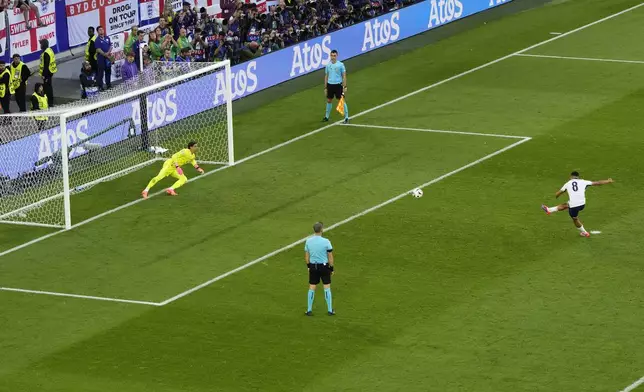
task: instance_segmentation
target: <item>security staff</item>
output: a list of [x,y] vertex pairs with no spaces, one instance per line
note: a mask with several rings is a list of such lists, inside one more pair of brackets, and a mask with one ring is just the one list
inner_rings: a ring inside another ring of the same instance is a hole
[[[34,92],[31,98],[31,111],[48,110],[48,100],[45,94],[43,84],[39,83],[35,83]],[[45,124],[49,117],[43,116],[35,116],[36,123],[39,131],[45,129]]]
[[6,67],[6,62],[0,59],[0,103],[5,114],[11,113],[10,108],[10,71]]
[[10,66],[10,74],[11,78],[10,87],[10,91],[14,96],[20,111],[21,112],[27,112],[26,101],[26,87],[28,78],[31,76],[31,72],[27,66],[21,61],[19,53],[12,56],[12,62]]
[[332,304],[331,283],[331,276],[334,270],[334,264],[333,249],[330,241],[322,236],[323,226],[322,222],[318,222],[313,225],[314,235],[306,240],[305,245],[305,259],[309,272],[309,284],[308,299],[307,316],[312,316],[312,307],[317,285],[321,280],[324,286],[324,291],[328,314],[330,317],[335,315]]
[[40,39],[41,52],[39,73],[42,77],[44,90],[48,100],[49,107],[54,106],[54,97],[52,83],[53,76],[57,71],[56,59],[53,50],[49,47],[49,43],[47,39]]
[[88,29],[88,41],[86,45],[85,52],[85,61],[89,62],[91,66],[93,71],[96,72],[97,70],[97,58],[95,42],[96,40],[95,29],[91,25]]

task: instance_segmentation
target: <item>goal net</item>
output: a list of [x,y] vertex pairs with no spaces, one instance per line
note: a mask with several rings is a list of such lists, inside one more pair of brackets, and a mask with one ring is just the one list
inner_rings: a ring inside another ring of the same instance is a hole
[[52,110],[5,115],[0,115],[0,223],[7,223],[64,228],[71,228],[74,195],[102,182],[109,181],[169,157],[193,140],[200,144],[197,159],[200,164],[234,165],[231,93],[230,88],[230,62],[217,63],[179,63],[171,64],[153,63],[140,74],[137,80],[122,84],[95,97],[56,107]]

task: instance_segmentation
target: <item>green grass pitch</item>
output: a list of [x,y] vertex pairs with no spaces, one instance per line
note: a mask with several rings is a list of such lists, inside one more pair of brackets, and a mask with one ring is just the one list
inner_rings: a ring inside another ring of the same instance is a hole
[[[0,257],[0,287],[140,301],[133,303],[0,291],[0,391],[158,391],[476,391],[480,392],[623,391],[644,375],[642,224],[644,209],[643,167],[644,81],[644,6],[523,53],[504,60],[355,118],[356,127],[334,126],[186,185],[176,198],[158,196]],[[353,115],[535,44],[639,4],[634,0],[564,0],[491,22],[367,68],[349,74],[348,102]],[[236,157],[242,159],[319,128],[325,102],[319,85],[234,117]],[[335,247],[337,265],[333,288],[337,317],[326,317],[322,291],[317,292],[313,318],[304,317],[307,283],[301,243],[171,302],[167,299],[304,238],[316,219],[335,226],[328,234]],[[155,164],[77,195],[73,211],[75,224],[133,201],[158,168]],[[555,204],[553,196],[573,169],[590,179],[614,178],[617,183],[588,191],[588,205],[582,216],[585,226],[602,234],[581,239],[565,212],[546,217],[539,204]],[[0,225],[0,252],[54,231],[44,228]],[[421,184],[432,182],[421,199],[404,196],[371,210]],[[414,131],[401,128],[440,130],[484,135]]]

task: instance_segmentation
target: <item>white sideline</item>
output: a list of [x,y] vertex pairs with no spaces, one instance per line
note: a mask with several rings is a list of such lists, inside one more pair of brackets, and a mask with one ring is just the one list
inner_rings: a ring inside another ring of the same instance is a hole
[[[394,202],[404,197],[408,196],[412,189],[419,188],[424,188],[469,168],[530,140],[530,137],[522,137],[520,140],[510,145],[498,150],[470,163],[402,193],[381,203],[349,217],[326,228],[326,232],[343,225]],[[274,256],[305,242],[308,237],[306,237],[267,254],[225,273],[192,288],[163,301],[159,305],[164,306],[193,293],[229,276]]]
[[570,60],[587,61],[604,62],[619,63],[644,64],[644,61],[636,60],[607,59],[603,58],[574,57],[568,56],[545,55],[535,54],[518,54],[515,56],[522,57],[540,58],[551,59],[559,59]]
[[619,392],[630,392],[632,391],[641,385],[643,385],[644,383],[644,377],[641,378],[630,385],[621,391]]
[[0,287],[0,291],[17,292],[24,293],[45,295],[76,298],[97,300],[104,301],[146,305],[153,306],[161,306],[159,303],[144,301],[104,297],[83,295],[65,293],[45,291],[23,289],[6,287]]
[[476,136],[493,137],[500,138],[521,139],[525,139],[530,137],[522,136],[507,135],[497,134],[492,134],[471,132],[453,131],[445,130],[425,129],[404,127],[382,126],[378,125],[360,124],[342,124],[342,126],[369,128],[379,129],[396,130],[407,131],[426,132],[431,133],[452,134],[459,135]]

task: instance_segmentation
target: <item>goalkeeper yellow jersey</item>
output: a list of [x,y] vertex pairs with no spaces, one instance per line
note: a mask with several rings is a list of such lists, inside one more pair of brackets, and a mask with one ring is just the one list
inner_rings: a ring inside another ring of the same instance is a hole
[[197,166],[196,159],[196,155],[189,150],[190,149],[185,148],[174,154],[170,159],[173,165],[178,166],[182,166],[190,162],[193,166]]

